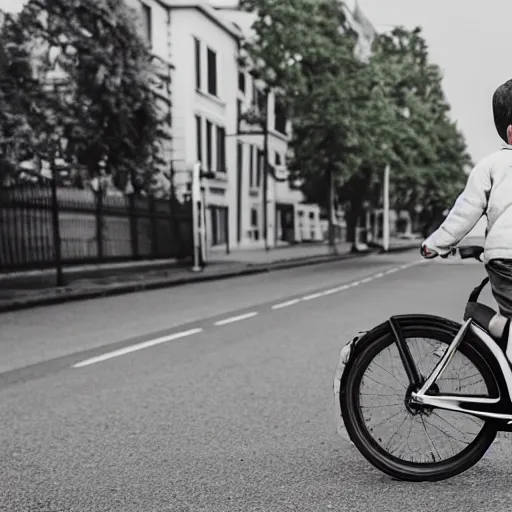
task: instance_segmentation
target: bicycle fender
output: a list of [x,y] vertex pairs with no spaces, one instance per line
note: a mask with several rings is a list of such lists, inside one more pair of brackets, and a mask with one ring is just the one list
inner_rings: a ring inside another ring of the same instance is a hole
[[335,418],[336,428],[338,435],[351,442],[343,422],[340,403],[340,396],[341,384],[345,370],[348,364],[352,359],[358,342],[369,332],[367,331],[360,331],[341,348],[335,373],[333,386],[335,406]]

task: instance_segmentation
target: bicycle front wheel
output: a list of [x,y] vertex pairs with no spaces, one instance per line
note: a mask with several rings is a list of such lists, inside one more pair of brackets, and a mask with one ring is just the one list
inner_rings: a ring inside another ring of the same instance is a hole
[[[435,481],[452,477],[465,471],[478,462],[495,439],[496,429],[491,423],[466,414],[438,409],[412,409],[406,405],[406,394],[410,386],[392,332],[369,335],[355,357],[340,391],[340,402],[344,423],[352,441],[366,459],[380,470],[397,479],[413,481]],[[482,397],[497,397],[499,393],[492,371],[485,359],[470,341],[468,333],[449,364],[435,385],[439,393],[458,394]],[[453,340],[457,330],[428,325],[403,328],[403,334],[418,369],[423,379],[428,377],[444,351]]]

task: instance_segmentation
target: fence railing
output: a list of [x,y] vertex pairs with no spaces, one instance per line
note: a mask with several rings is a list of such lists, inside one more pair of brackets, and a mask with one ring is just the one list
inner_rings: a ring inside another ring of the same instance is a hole
[[164,258],[184,258],[192,255],[192,222],[191,207],[175,201],[131,196],[110,196],[96,193],[89,189],[80,189],[59,187],[53,190],[49,185],[0,187],[0,272],[27,269],[35,269],[55,266],[59,260],[64,265]]

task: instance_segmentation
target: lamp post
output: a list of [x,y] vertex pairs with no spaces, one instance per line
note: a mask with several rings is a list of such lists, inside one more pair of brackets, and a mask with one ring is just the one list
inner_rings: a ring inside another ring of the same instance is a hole
[[269,117],[268,114],[269,89],[265,88],[264,100],[265,104],[263,122],[264,151],[263,176],[263,216],[264,230],[263,230],[265,246],[265,250],[269,251],[268,238],[268,156],[269,150],[268,145],[269,141],[268,124]]
[[57,183],[58,175],[58,171],[56,163],[57,154],[58,152],[57,147],[61,140],[60,134],[54,133],[51,137],[50,164],[51,174],[52,209],[53,241],[56,272],[56,283],[59,288],[65,285],[63,270],[61,246],[61,240],[59,216],[58,193]]
[[203,179],[215,178],[215,173],[211,172],[203,172],[201,169],[201,162],[197,162],[193,165],[192,174],[191,199],[192,205],[193,238],[194,254],[194,259],[192,271],[197,272],[201,271],[205,265],[207,260],[206,247],[206,210],[205,199],[201,184]]
[[200,263],[200,243],[199,220],[200,185],[200,176],[201,162],[196,162],[193,167],[192,178],[192,191],[191,189],[192,204],[193,237],[194,252],[193,250],[194,257],[192,271],[194,272],[198,272],[202,270]]
[[390,167],[388,163],[385,167],[384,172],[383,200],[383,249],[385,252],[389,252],[390,238],[389,213],[389,181]]

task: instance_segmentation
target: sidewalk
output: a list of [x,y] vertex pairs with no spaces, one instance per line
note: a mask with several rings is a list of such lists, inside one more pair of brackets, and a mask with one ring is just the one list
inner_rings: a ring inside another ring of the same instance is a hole
[[[0,275],[0,312],[58,303],[182,285],[188,283],[201,282],[311,265],[365,256],[376,251],[372,250],[365,253],[351,253],[351,243],[338,243],[336,255],[326,243],[316,243],[273,248],[268,251],[259,249],[237,250],[229,254],[213,251],[209,256],[209,264],[200,272],[192,272],[188,266],[173,260],[134,262],[118,264],[74,266],[65,270],[66,286],[59,288],[54,286],[54,269]],[[391,250],[407,250],[416,247],[416,243],[398,241],[393,241]]]

